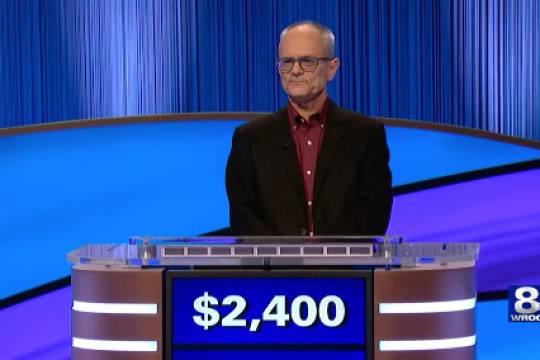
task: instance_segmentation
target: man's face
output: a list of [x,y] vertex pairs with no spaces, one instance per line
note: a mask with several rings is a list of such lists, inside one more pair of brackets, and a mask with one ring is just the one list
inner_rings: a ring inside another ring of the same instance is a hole
[[[295,62],[290,72],[284,72],[280,71],[281,83],[284,90],[292,101],[296,103],[303,104],[309,103],[323,95],[326,97],[326,88],[327,82],[333,79],[339,65],[338,59],[326,61],[319,61],[317,69],[313,71],[303,71],[298,62]],[[325,51],[323,39],[317,29],[308,25],[304,25],[293,28],[287,31],[281,40],[279,48],[279,59],[286,58],[316,57],[317,58],[330,56]]]

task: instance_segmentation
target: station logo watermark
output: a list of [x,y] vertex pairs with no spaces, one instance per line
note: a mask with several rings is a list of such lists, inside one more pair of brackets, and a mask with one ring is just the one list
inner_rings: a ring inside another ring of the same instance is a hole
[[540,285],[530,285],[528,286],[510,286],[508,292],[508,320],[511,322],[540,322]]

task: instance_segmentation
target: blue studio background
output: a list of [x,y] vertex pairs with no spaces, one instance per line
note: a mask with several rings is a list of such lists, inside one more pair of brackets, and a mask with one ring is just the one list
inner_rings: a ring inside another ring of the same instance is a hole
[[540,141],[540,70],[540,1],[534,0],[222,0],[0,0],[0,126],[6,127],[76,119],[163,113],[231,111],[272,111],[286,103],[276,76],[274,62],[280,30],[289,24],[300,19],[310,19],[323,23],[335,32],[337,56],[341,58],[342,66],[330,88],[330,95],[338,104],[375,116],[412,119],[471,127]]
[[[0,276],[0,300],[12,305],[18,294],[66,275],[69,267],[64,259],[73,242],[124,241],[126,236],[150,232],[157,235],[193,235],[227,225],[222,168],[233,128],[240,121],[217,121],[100,127],[11,136],[10,128],[74,120],[194,112],[270,112],[286,104],[274,67],[280,30],[296,20],[311,19],[328,26],[336,34],[336,53],[342,65],[328,91],[335,103],[373,116],[405,119],[484,130],[528,141],[535,149],[460,138],[460,145],[448,146],[448,162],[441,162],[435,149],[442,141],[428,132],[410,132],[389,128],[389,143],[393,151],[394,187],[441,176],[540,158],[540,0],[53,0],[0,0],[0,242],[6,251]],[[0,346],[11,359],[67,358],[69,354],[69,312],[45,312],[54,305],[67,310],[70,306],[68,287],[0,311],[0,323],[9,324],[0,329]],[[532,350],[540,343],[537,324],[507,324],[505,300],[478,303],[479,359],[540,359]],[[63,326],[56,338],[30,348],[20,335],[26,332],[32,323],[38,340],[56,324]],[[199,184],[216,206],[197,203],[198,193],[177,193],[176,179]],[[403,162],[424,156],[429,167]],[[30,233],[34,253],[21,251]],[[179,212],[162,212],[162,198]],[[153,181],[171,176],[162,188],[154,187]],[[17,265],[29,271],[23,276],[13,276]],[[534,185],[528,186],[526,196],[535,200]],[[160,152],[170,154],[171,163],[159,157]],[[181,171],[193,167],[198,171],[190,176]],[[45,259],[54,260],[60,269],[47,265]],[[533,230],[531,239],[538,240],[538,225]],[[138,193],[141,181],[151,185]],[[496,336],[510,340],[507,348]],[[81,207],[89,209],[90,217],[80,212]],[[495,272],[507,271],[495,263]],[[180,173],[159,172],[173,168]],[[154,151],[150,152],[142,146],[150,144]],[[536,207],[530,212],[538,219]],[[160,130],[145,131],[156,125]],[[147,214],[160,214],[157,220]],[[518,242],[511,249],[523,248]]]

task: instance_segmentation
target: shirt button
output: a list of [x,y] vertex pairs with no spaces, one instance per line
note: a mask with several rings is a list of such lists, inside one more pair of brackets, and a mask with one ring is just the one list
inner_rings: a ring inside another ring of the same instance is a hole
[[312,201],[308,201],[307,204],[308,206],[312,206]]
[[308,147],[309,146],[313,145],[312,144],[312,143],[309,139],[307,142]]
[[309,170],[307,170],[306,173],[307,175],[311,175],[312,172]]
[[315,234],[313,232],[309,232],[309,236],[313,236]]

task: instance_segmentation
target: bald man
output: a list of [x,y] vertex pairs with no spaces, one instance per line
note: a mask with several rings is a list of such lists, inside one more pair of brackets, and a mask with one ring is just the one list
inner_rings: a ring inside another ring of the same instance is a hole
[[238,127],[234,133],[226,171],[226,185],[229,204],[231,232],[238,236],[298,235],[302,236],[327,235],[384,235],[387,229],[392,205],[391,172],[389,168],[389,153],[384,126],[372,118],[343,109],[332,102],[327,96],[327,85],[335,76],[340,64],[334,54],[335,40],[333,33],[322,25],[309,21],[303,21],[289,26],[282,31],[278,51],[277,68],[283,89],[288,97],[288,104],[277,112]]

